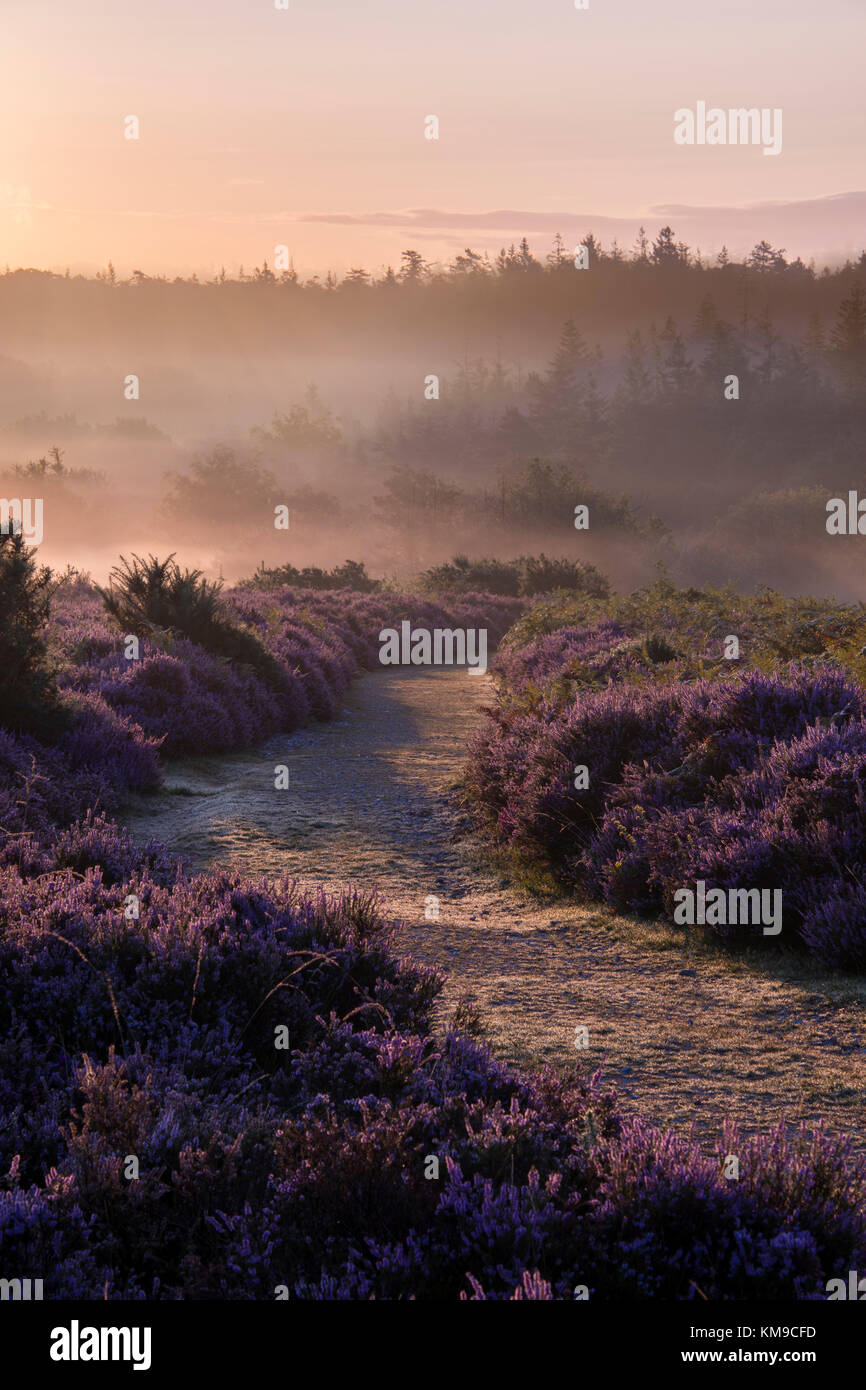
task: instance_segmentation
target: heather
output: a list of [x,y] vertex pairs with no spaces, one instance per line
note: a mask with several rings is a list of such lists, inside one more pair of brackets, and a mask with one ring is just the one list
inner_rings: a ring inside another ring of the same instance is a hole
[[[822,1297],[825,1281],[866,1258],[865,1173],[839,1141],[797,1130],[746,1142],[727,1132],[715,1155],[622,1115],[597,1074],[516,1073],[494,1060],[478,1039],[432,1021],[441,977],[400,957],[375,903],[353,895],[303,900],[287,881],[249,883],[221,870],[189,878],[156,847],[142,855],[110,822],[92,820],[59,837],[38,862],[1,868],[3,993],[0,1020],[7,1042],[0,1063],[2,1105],[0,1235],[5,1275],[44,1278],[46,1298],[173,1298],[450,1299],[572,1298],[578,1284],[594,1298]],[[722,1176],[722,1156],[733,1148],[741,1155],[741,1179],[734,1184]]]
[[[866,692],[860,682],[866,622],[862,605],[843,608],[819,600],[786,601],[767,591],[752,600],[725,592],[677,591],[662,581],[626,600],[545,599],[517,622],[495,658],[500,695],[473,746],[467,776],[468,795],[478,818],[516,862],[543,864],[565,888],[617,908],[673,919],[677,890],[703,881],[708,889],[783,889],[783,941],[805,948],[828,966],[861,971],[866,965],[864,778],[866,774]],[[720,935],[763,937],[761,926],[724,923],[714,927]],[[724,650],[731,635],[738,639],[737,655],[729,660]]]
[[[540,597],[518,618],[501,644],[495,669],[501,676],[499,695],[502,704],[529,703],[547,695],[565,699],[587,686],[602,687],[615,680],[662,683],[703,678],[724,679],[746,668],[771,673],[793,660],[809,665],[830,661],[841,665],[860,680],[866,679],[866,604],[840,604],[829,597],[786,597],[766,586],[750,596],[729,588],[676,588],[662,568],[655,582],[629,594],[557,593]],[[726,657],[726,638],[737,637],[738,654]]]
[[419,627],[487,626],[493,646],[523,608],[520,600],[481,594],[460,595],[445,606],[430,599],[339,591],[237,589],[224,594],[194,571],[182,571],[172,560],[134,561],[116,571],[106,593],[75,572],[57,578],[35,566],[30,549],[14,534],[0,537],[0,600],[15,617],[2,626],[2,655],[6,662],[0,680],[0,824],[6,834],[40,839],[57,826],[116,809],[125,791],[150,791],[159,785],[162,758],[232,751],[319,720],[333,719],[353,677],[378,668],[379,630],[407,618]]
[[[56,826],[67,826],[89,814],[114,813],[125,792],[154,790],[160,783],[160,762],[167,757],[232,751],[335,715],[350,683],[361,671],[378,669],[379,631],[408,617],[418,627],[487,626],[493,646],[523,608],[520,600],[480,594],[461,595],[445,606],[430,599],[340,591],[318,593],[293,589],[219,591],[218,587],[169,561],[137,561],[115,571],[112,585],[105,594],[75,572],[57,578],[38,568],[18,535],[0,536],[0,600],[16,617],[3,626],[2,653],[8,662],[9,680],[0,679],[0,827],[5,834],[39,844]],[[129,638],[136,639],[137,651],[130,656]]]
[[[260,645],[270,662],[253,666],[198,642],[177,620],[141,626],[137,661],[91,585],[70,575],[54,593],[45,659],[54,661],[63,730],[51,742],[0,730],[0,1253],[4,1277],[43,1278],[47,1299],[573,1300],[576,1287],[593,1299],[823,1298],[827,1280],[866,1263],[866,1167],[847,1144],[818,1132],[781,1126],[766,1137],[741,1138],[732,1127],[712,1152],[623,1112],[599,1074],[575,1068],[519,1072],[494,1059],[466,1010],[441,1013],[442,975],[401,955],[400,938],[375,900],[357,893],[305,897],[286,879],[252,880],[222,868],[192,876],[169,850],[137,843],[111,818],[125,790],[157,786],[166,752],[218,751],[329,716],[358,670],[378,666],[378,631],[405,618],[431,626],[488,626],[494,644],[513,622],[532,624],[523,599],[472,593],[447,599],[258,586],[219,594],[219,624]],[[514,632],[502,648],[499,672],[511,663],[518,697],[502,704],[476,752],[478,791],[498,799],[499,833],[552,855],[589,892],[628,902],[642,892],[663,900],[694,845],[661,820],[668,813],[700,828],[710,786],[718,825],[729,819],[748,828],[740,840],[714,832],[706,877],[752,873],[751,840],[766,839],[770,817],[780,856],[799,853],[799,839],[809,835],[814,869],[833,878],[833,893],[798,902],[802,939],[858,950],[856,881],[850,887],[830,866],[833,852],[855,863],[865,713],[858,684],[837,666],[769,675],[755,668],[732,679],[646,680],[647,663],[671,664],[666,642],[683,646],[661,623],[634,648],[624,615],[530,639],[551,643],[522,668]],[[656,881],[634,855],[627,872],[604,877],[642,832],[646,804],[659,825]],[[602,773],[590,796],[573,795],[568,774],[575,747],[596,747]],[[726,1154],[741,1161],[738,1181],[723,1176]],[[561,661],[581,650],[563,686]]]
[[[486,594],[461,595],[444,604],[424,597],[286,588],[240,588],[218,595],[210,588],[204,615],[195,600],[197,575],[176,570],[168,576],[176,591],[165,604],[163,585],[153,600],[146,592],[126,599],[116,581],[108,613],[95,587],[73,577],[53,596],[51,633],[61,691],[93,694],[160,744],[164,757],[235,750],[278,732],[291,732],[314,718],[332,719],[352,679],[363,669],[378,669],[379,631],[407,619],[419,627],[487,627],[493,646],[523,609],[521,600]],[[126,636],[137,636],[138,659],[126,656]],[[145,588],[147,576],[133,570],[137,590]]]

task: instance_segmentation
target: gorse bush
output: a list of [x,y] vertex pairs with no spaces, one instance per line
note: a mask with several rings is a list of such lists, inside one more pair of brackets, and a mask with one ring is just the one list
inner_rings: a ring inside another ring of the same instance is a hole
[[208,633],[220,620],[219,596],[221,584],[205,580],[200,571],[181,570],[171,555],[162,562],[152,555],[145,561],[134,555],[131,562],[122,556],[120,565],[111,571],[109,590],[98,589],[108,613],[122,626],[144,636],[157,628],[169,630],[176,628],[195,641]]
[[152,635],[159,630],[178,632],[212,653],[235,663],[249,665],[264,677],[280,683],[280,673],[277,664],[255,634],[230,620],[221,602],[221,583],[207,581],[199,570],[181,570],[171,554],[165,561],[152,556],[145,561],[134,555],[131,562],[121,557],[121,565],[111,571],[109,589],[99,589],[106,610],[123,630],[141,636]]

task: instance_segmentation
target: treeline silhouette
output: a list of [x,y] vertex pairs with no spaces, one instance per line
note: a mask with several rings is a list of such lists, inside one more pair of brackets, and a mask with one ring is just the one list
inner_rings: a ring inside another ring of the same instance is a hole
[[302,280],[292,268],[276,272],[268,262],[230,276],[223,270],[208,280],[150,275],[139,269],[123,280],[111,265],[92,276],[8,267],[0,277],[0,343],[5,330],[18,349],[48,338],[57,346],[86,332],[89,341],[134,341],[140,350],[162,346],[209,355],[236,350],[241,343],[300,345],[312,353],[334,345],[334,330],[415,339],[419,332],[464,332],[485,324],[511,342],[517,331],[526,342],[572,313],[604,334],[660,316],[691,317],[706,294],[711,294],[721,316],[745,329],[767,311],[790,327],[814,318],[816,333],[834,325],[842,301],[866,285],[866,253],[837,267],[819,269],[762,240],[739,262],[724,249],[710,260],[678,240],[672,227],[664,227],[652,241],[643,230],[631,251],[604,245],[588,231],[581,244],[588,249],[588,270],[575,269],[574,249],[557,237],[549,254],[536,258],[525,238],[492,256],[468,248],[448,263],[430,263],[415,249],[403,251],[400,264],[378,274],[356,266],[341,278],[332,272]]

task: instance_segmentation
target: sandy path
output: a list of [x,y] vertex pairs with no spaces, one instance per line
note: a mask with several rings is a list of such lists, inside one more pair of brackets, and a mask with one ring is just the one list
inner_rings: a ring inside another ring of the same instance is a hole
[[[257,874],[289,872],[305,885],[377,887],[391,915],[403,919],[402,939],[409,954],[449,971],[442,1008],[467,995],[480,1011],[497,1054],[513,1062],[598,1063],[620,1092],[623,1108],[684,1131],[694,1120],[704,1141],[714,1140],[726,1115],[737,1119],[745,1132],[764,1129],[778,1120],[825,1119],[830,1129],[852,1133],[866,1149],[866,981],[823,980],[799,963],[772,971],[683,940],[680,935],[562,902],[544,907],[505,881],[468,836],[457,839],[453,789],[462,768],[466,738],[481,720],[480,705],[492,696],[489,679],[462,672],[400,669],[364,676],[352,687],[339,719],[239,754],[171,764],[165,793],[131,802],[122,818],[138,836],[157,835],[200,867],[221,861]],[[274,790],[275,765],[289,767],[289,790]],[[589,1029],[589,1050],[575,1052],[575,1027]],[[428,895],[439,899],[439,921],[424,920]]]

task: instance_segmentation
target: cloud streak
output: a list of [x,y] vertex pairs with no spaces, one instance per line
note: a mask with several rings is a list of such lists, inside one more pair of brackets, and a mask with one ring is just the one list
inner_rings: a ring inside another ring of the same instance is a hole
[[671,221],[681,235],[716,245],[728,237],[737,245],[764,237],[789,239],[794,254],[812,254],[838,246],[862,244],[866,212],[866,191],[854,191],[809,199],[767,200],[739,206],[707,206],[662,202],[627,217],[611,217],[590,212],[517,209],[457,212],[434,208],[414,208],[400,211],[308,213],[296,214],[295,221],[348,227],[435,231],[454,234],[463,231],[512,236],[520,234],[593,231],[598,237],[633,237],[641,223],[651,230]]

